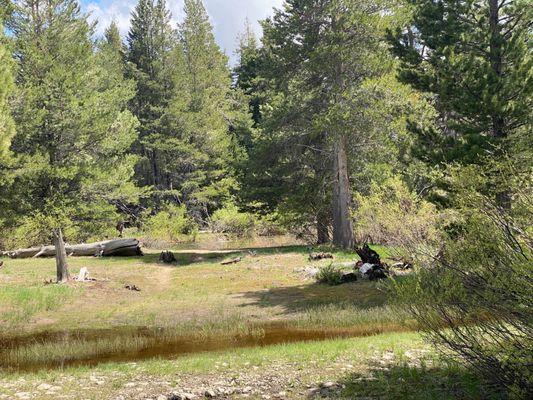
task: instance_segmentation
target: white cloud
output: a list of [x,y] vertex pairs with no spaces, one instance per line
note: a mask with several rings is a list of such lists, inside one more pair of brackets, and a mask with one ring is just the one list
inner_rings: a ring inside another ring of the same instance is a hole
[[[218,43],[234,62],[234,50],[236,46],[238,34],[243,31],[246,17],[251,22],[256,33],[260,36],[261,30],[258,20],[264,19],[272,13],[273,7],[281,7],[283,0],[203,0],[214,26],[215,35]],[[122,34],[126,34],[129,28],[129,21],[131,13],[137,3],[137,0],[93,0],[85,4],[84,11],[91,13],[91,20],[98,21],[97,33],[101,34],[112,21],[116,21]],[[168,5],[173,17],[173,23],[175,26],[182,17],[183,0],[168,0]]]

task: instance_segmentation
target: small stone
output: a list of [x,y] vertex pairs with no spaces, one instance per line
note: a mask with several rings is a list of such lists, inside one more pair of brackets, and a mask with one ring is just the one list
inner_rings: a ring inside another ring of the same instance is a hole
[[38,391],[39,390],[47,391],[53,388],[53,386],[49,384],[45,383],[43,383],[38,386],[37,387]]
[[134,382],[129,382],[125,384],[124,383],[124,387],[128,388],[132,388],[136,386],[136,383]]
[[157,400],[168,400],[167,396],[161,395],[160,394],[157,398]]
[[20,399],[23,400],[27,400],[31,398],[31,394],[27,392],[17,392],[19,393],[15,393],[15,396]]
[[284,391],[280,391],[277,395],[277,397],[281,398],[285,398],[287,395],[288,394]]
[[242,393],[249,393],[253,390],[252,387],[248,386],[247,386],[242,389]]
[[206,398],[212,398],[216,397],[216,395],[215,391],[211,390],[206,390],[205,394],[204,394]]
[[328,389],[335,387],[337,385],[333,382],[329,381],[324,383],[320,386],[323,388]]

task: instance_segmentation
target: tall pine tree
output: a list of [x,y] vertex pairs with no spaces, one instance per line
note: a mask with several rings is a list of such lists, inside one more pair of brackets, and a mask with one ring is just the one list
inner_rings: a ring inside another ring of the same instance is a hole
[[[533,9],[528,0],[443,0],[439,1],[421,0],[406,0],[411,18],[405,26],[388,34],[393,51],[401,61],[400,80],[411,85],[416,89],[434,96],[436,108],[440,114],[437,128],[426,129],[416,121],[411,121],[410,126],[419,138],[414,155],[433,166],[451,162],[483,164],[490,158],[491,162],[510,149],[507,145],[514,134],[531,130],[531,118],[533,83],[533,58],[531,54],[531,24]],[[504,177],[498,197],[501,205],[509,205]]]
[[[63,233],[70,240],[82,240],[101,233],[107,228],[114,227],[117,218],[114,201],[133,201],[137,191],[132,184],[134,157],[127,155],[136,136],[137,119],[127,110],[127,104],[133,95],[132,86],[117,76],[115,80],[109,79],[109,70],[104,67],[95,54],[92,38],[93,30],[76,0],[23,0],[14,2],[15,11],[8,25],[16,40],[15,54],[19,65],[17,80],[19,91],[14,113],[18,129],[11,146],[19,161],[19,167],[11,190],[19,195],[10,206],[16,216],[26,216],[22,221],[10,221],[13,225],[28,224],[38,229],[49,228],[53,233],[56,248],[62,249]],[[64,255],[58,251],[58,280],[62,281],[69,278]]]
[[130,104],[130,109],[140,122],[139,140],[134,147],[135,152],[143,157],[137,168],[137,179],[141,185],[150,185],[158,189],[165,189],[164,177],[161,171],[163,167],[159,150],[154,142],[161,131],[160,121],[172,94],[172,69],[173,65],[169,58],[176,41],[175,34],[170,25],[171,15],[167,8],[166,0],[140,0],[132,14],[130,30],[127,39],[127,59],[130,68],[129,73],[135,80],[137,84],[137,92]]
[[[349,172],[351,149],[356,148],[361,152],[361,144],[372,127],[360,109],[368,106],[362,86],[366,79],[381,75],[390,65],[380,42],[385,22],[391,13],[386,4],[379,1],[325,0],[302,1],[288,0],[282,10],[277,10],[272,18],[264,24],[264,49],[266,56],[261,72],[268,81],[271,92],[267,114],[262,124],[263,132],[259,140],[255,168],[250,168],[255,188],[270,184],[275,198],[282,200],[279,205],[298,218],[314,222],[319,243],[328,239],[328,225],[332,225],[334,244],[350,249],[355,243],[350,211],[351,195]],[[302,205],[306,203],[313,199],[306,211]],[[273,167],[265,175],[266,166]]]
[[165,117],[167,129],[166,134],[158,136],[158,147],[165,150],[165,164],[164,175],[168,183],[168,187],[173,189],[178,201],[187,204],[190,213],[200,221],[205,221],[213,210],[229,199],[232,190],[236,186],[230,168],[233,144],[233,130],[246,127],[247,115],[244,105],[236,101],[231,90],[231,75],[227,64],[228,60],[216,43],[207,12],[201,0],[186,0],[184,7],[185,19],[179,27],[179,45],[173,53],[172,63],[176,66],[173,77],[174,94]]

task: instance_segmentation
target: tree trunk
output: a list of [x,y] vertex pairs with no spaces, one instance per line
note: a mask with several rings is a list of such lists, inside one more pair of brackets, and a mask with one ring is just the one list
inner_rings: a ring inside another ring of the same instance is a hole
[[61,228],[53,230],[55,252],[57,275],[57,283],[67,282],[70,278],[67,260],[67,256]]
[[[499,82],[501,80],[503,63],[502,60],[502,52],[503,40],[500,27],[499,12],[499,0],[489,0],[489,14],[490,36],[490,48],[489,50],[491,67]],[[492,119],[492,125],[493,135],[498,138],[503,138],[507,136],[504,117],[498,112],[494,112],[491,117]]]
[[317,244],[319,245],[328,243],[330,239],[329,232],[329,214],[321,210],[317,214]]
[[355,245],[353,226],[350,210],[351,197],[348,170],[346,143],[346,137],[339,138],[335,144],[334,149],[333,172],[334,172],[333,181],[333,198],[332,202],[333,208],[333,243],[337,246],[346,249],[352,249]]
[[[110,240],[96,243],[72,245],[65,245],[65,250],[68,255],[73,256],[139,256],[143,254],[138,239],[119,239],[117,240]],[[50,246],[36,247],[3,252],[2,254],[11,258],[56,257],[56,246]]]
[[[491,68],[496,76],[498,85],[494,87],[498,87],[502,79],[503,67],[503,44],[504,39],[501,30],[500,20],[499,16],[500,12],[500,4],[499,0],[489,0],[489,24],[490,28],[489,53]],[[492,124],[492,133],[494,137],[501,139],[506,138],[508,133],[506,121],[500,110],[494,110],[491,116]],[[509,190],[501,189],[496,195],[496,202],[501,209],[510,210],[512,202]],[[494,93],[499,101],[500,93]],[[499,106],[499,102],[497,102],[497,107]]]

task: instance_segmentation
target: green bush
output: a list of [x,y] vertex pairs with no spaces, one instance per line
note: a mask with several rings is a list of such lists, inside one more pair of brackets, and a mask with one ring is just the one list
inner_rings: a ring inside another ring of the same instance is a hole
[[370,237],[374,243],[393,245],[401,245],[434,241],[438,236],[438,229],[439,215],[434,205],[418,198],[414,193],[410,192],[405,183],[398,177],[391,177],[381,184],[372,184],[369,195],[365,196],[357,194],[355,200],[357,205],[355,215],[355,229],[361,242],[367,237]]
[[189,240],[195,237],[198,231],[198,225],[189,217],[185,206],[179,206],[171,204],[167,204],[163,209],[156,214],[146,218],[142,228],[143,234],[153,239],[171,242],[179,242],[185,240]]
[[533,263],[533,240],[527,229],[533,214],[530,202],[527,214],[513,215],[523,204],[515,197],[512,211],[503,209],[491,204],[491,199],[464,191],[461,195],[461,221],[456,223],[452,229],[447,230],[442,248],[432,260],[415,274],[395,283],[395,289],[402,304],[406,305],[428,336],[444,353],[458,356],[476,368],[485,377],[508,389],[512,398],[530,398],[533,393],[533,372],[531,368],[533,349]]
[[287,233],[287,230],[281,224],[276,214],[270,214],[261,217],[255,224],[255,232],[260,236],[265,236],[267,237],[283,235]]
[[315,278],[317,282],[326,284],[334,286],[335,285],[340,285],[342,282],[343,271],[336,267],[331,264],[328,265],[320,268],[318,273]]
[[44,245],[52,243],[52,238],[53,220],[41,214],[34,215],[23,217],[20,221],[19,225],[11,229],[6,229],[5,239],[3,241],[3,246],[7,249],[23,248],[28,247]]
[[234,205],[233,204],[225,206],[225,207],[214,212],[211,218],[210,227],[213,232],[227,234],[233,236],[242,237],[253,236],[254,228],[256,222],[254,216],[249,213],[242,212]]

